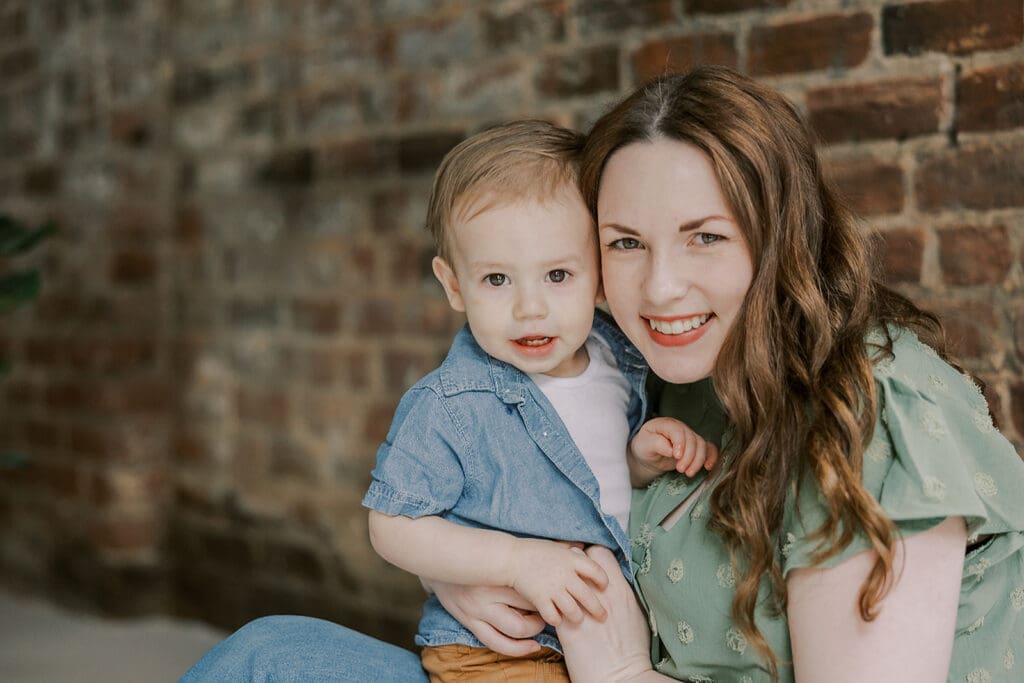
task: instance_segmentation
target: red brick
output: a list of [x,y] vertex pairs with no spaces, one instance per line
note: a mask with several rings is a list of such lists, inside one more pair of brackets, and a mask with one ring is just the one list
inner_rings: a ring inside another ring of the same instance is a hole
[[142,338],[80,338],[69,342],[68,352],[71,363],[77,370],[105,374],[120,374],[131,371],[149,369],[155,366],[157,353],[155,340]]
[[133,286],[152,284],[158,273],[158,260],[152,252],[137,250],[119,252],[113,256],[110,268],[110,277],[115,284]]
[[195,247],[201,244],[206,232],[204,216],[201,210],[194,206],[186,206],[179,209],[176,216],[174,236],[177,244],[184,247]]
[[618,91],[620,84],[618,53],[617,46],[612,45],[582,49],[576,52],[556,57],[549,57],[543,60],[535,84],[541,95],[554,98],[566,98]]
[[33,336],[26,339],[22,346],[22,351],[25,361],[32,366],[52,368],[60,367],[68,363],[69,359],[67,354],[68,346],[59,339]]
[[89,389],[85,384],[74,382],[55,382],[46,388],[45,393],[46,404],[51,410],[66,411],[77,411],[82,410],[94,404],[95,398],[95,392]]
[[979,50],[1003,49],[1018,44],[1024,39],[1024,5],[1018,0],[947,0],[935,2],[916,2],[902,5],[882,7],[882,43],[885,54],[917,54],[928,51],[938,51],[956,54],[965,54]]
[[61,499],[79,499],[85,495],[85,483],[82,475],[77,468],[68,462],[46,461],[37,459],[32,461],[32,468],[38,481],[50,494]]
[[397,140],[397,158],[399,170],[405,173],[433,172],[447,153],[466,137],[461,131],[436,131],[427,133],[408,135]]
[[686,9],[689,14],[718,14],[738,12],[749,10],[778,8],[788,6],[793,0],[690,0],[685,3]]
[[860,215],[867,216],[898,213],[902,211],[904,204],[903,171],[897,163],[865,157],[830,160],[827,165],[829,173],[843,197],[854,211]]
[[0,43],[6,46],[14,43],[27,34],[27,19],[26,12],[24,7],[16,7],[4,13],[0,18]]
[[297,330],[319,334],[333,334],[339,329],[340,321],[340,304],[333,300],[321,300],[303,299],[293,301],[291,308],[293,325]]
[[323,560],[315,548],[308,547],[289,541],[279,541],[271,539],[267,543],[264,556],[265,568],[282,576],[318,584],[323,582],[326,576]]
[[157,207],[150,205],[142,205],[133,203],[117,206],[111,213],[110,219],[105,227],[106,234],[111,244],[124,245],[129,243],[144,246],[152,246],[164,233],[162,217]]
[[419,352],[397,351],[389,351],[384,354],[385,379],[387,388],[394,391],[404,391],[439,364],[439,360],[431,354]]
[[699,34],[657,39],[648,42],[631,54],[632,71],[636,81],[643,81],[665,73],[682,71],[700,64],[719,64],[736,67],[738,60],[734,34],[729,33],[705,33]]
[[100,406],[104,409],[128,415],[164,415],[173,405],[175,395],[172,390],[172,385],[160,379],[150,378],[139,378],[108,382],[102,387]]
[[26,192],[34,195],[47,196],[55,194],[60,188],[61,182],[61,171],[54,163],[41,163],[30,166],[26,171],[23,182],[23,187]]
[[35,453],[41,450],[54,450],[61,444],[64,431],[60,425],[51,419],[27,419],[22,425],[24,437],[26,442]]
[[274,439],[270,452],[269,473],[272,478],[290,478],[309,484],[316,484],[320,481],[322,474],[317,458],[305,444],[294,438],[286,436]]
[[969,302],[947,303],[933,305],[933,309],[941,318],[953,355],[962,359],[977,359],[992,355],[998,351],[998,342],[991,332],[999,327],[1000,316],[991,304],[979,301]]
[[256,177],[259,182],[271,185],[307,185],[313,182],[315,174],[314,169],[314,157],[312,149],[305,148],[277,150],[273,152],[268,160],[257,170]]
[[996,225],[991,227],[973,226],[961,226],[937,230],[939,241],[939,260],[943,275],[943,280],[946,284],[967,286],[980,284],[999,285],[1006,279],[1013,261],[1008,231],[1005,225]]
[[895,229],[877,232],[873,234],[874,252],[881,265],[885,281],[890,284],[920,282],[921,276],[925,237],[923,228]]
[[919,163],[914,184],[918,205],[922,210],[959,209],[992,209],[1024,206],[1024,147],[1024,143],[1012,142],[1005,145],[981,145],[945,150],[923,158]]
[[370,406],[367,412],[363,427],[363,435],[366,440],[371,443],[379,443],[384,440],[390,427],[397,401],[393,402],[377,402]]
[[239,417],[245,420],[250,420],[265,426],[283,426],[287,421],[289,413],[289,403],[286,395],[279,390],[242,386],[236,393],[236,399]]
[[497,51],[512,49],[538,49],[563,42],[566,36],[566,0],[541,0],[523,5],[519,4],[504,8],[487,9],[481,16],[486,41],[490,50]]
[[161,526],[156,519],[146,516],[135,518],[120,514],[111,518],[98,520],[93,523],[89,533],[91,542],[98,550],[119,551],[138,551],[154,549],[158,546],[161,536]]
[[863,12],[850,15],[829,15],[782,23],[770,23],[753,27],[748,38],[748,61],[752,75],[769,75],[829,69],[839,69],[853,67],[863,63],[870,51],[873,20],[870,14]]
[[391,250],[391,280],[396,283],[408,283],[424,281],[431,281],[433,277],[431,263],[435,252],[432,245],[425,246],[409,243],[403,243]]
[[122,109],[112,113],[110,125],[110,136],[113,141],[134,148],[144,147],[150,140],[151,134],[149,124],[144,113],[133,109]]
[[980,69],[965,74],[959,79],[957,91],[957,128],[962,131],[986,131],[1012,128],[1024,126],[1024,64],[1020,63]]
[[175,433],[172,454],[174,462],[186,468],[190,466],[212,464],[211,454],[205,438],[200,434],[188,431],[184,427]]
[[77,424],[72,426],[70,430],[70,449],[77,456],[84,456],[91,459],[105,459],[114,451],[113,440],[109,433],[108,429],[94,426],[89,426]]
[[939,128],[939,113],[942,106],[941,84],[938,79],[921,79],[855,84],[812,89],[806,94],[810,122],[825,142],[851,142],[861,140],[887,138],[903,139],[912,136],[937,132]]
[[393,172],[397,169],[397,144],[392,140],[383,138],[322,145],[316,153],[315,170],[316,175],[327,179],[336,178],[361,178],[371,175],[381,175]]
[[34,47],[19,47],[21,48],[0,53],[0,78],[7,82],[33,74],[38,70],[39,61],[37,52]]
[[588,0],[588,2],[575,3],[572,18],[580,35],[589,36],[605,32],[619,33],[635,28],[650,28],[666,24],[674,19],[673,4],[672,0]]
[[370,335],[390,334],[398,331],[396,306],[393,301],[377,298],[367,298],[362,301],[356,330],[357,334]]

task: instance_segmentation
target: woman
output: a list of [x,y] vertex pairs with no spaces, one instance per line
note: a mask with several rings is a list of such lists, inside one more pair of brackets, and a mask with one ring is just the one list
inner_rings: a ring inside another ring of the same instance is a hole
[[[651,394],[660,414],[678,417],[724,449],[719,470],[706,477],[666,475],[635,496],[630,521],[638,591],[650,617],[645,617],[624,579],[615,579],[601,595],[611,617],[559,629],[571,674],[576,681],[681,679],[695,681],[1020,680],[1024,651],[1024,509],[1014,501],[1024,487],[1024,464],[992,425],[983,397],[947,360],[938,321],[872,280],[864,238],[822,177],[810,134],[795,110],[780,95],[726,68],[704,67],[648,83],[595,123],[585,155],[581,184],[599,226],[606,296],[615,319],[651,365]],[[272,619],[251,624],[198,665],[191,680],[252,678],[263,665],[274,669],[277,680],[337,680],[418,680],[415,658],[323,621]],[[523,606],[508,592],[435,586],[443,602],[492,649],[524,653],[538,624],[506,606]],[[594,548],[595,560],[614,563],[608,554]]]
[[[1009,443],[994,429],[981,392],[949,364],[937,319],[872,280],[864,237],[822,177],[810,134],[795,110],[779,94],[729,70],[709,67],[648,83],[596,123],[589,137],[582,176],[583,192],[598,220],[605,292],[615,319],[664,383],[654,388],[660,411],[682,419],[724,447],[722,466],[709,480],[666,476],[634,499],[630,520],[638,589],[650,615],[651,658],[635,654],[648,635],[614,586],[604,597],[618,608],[604,624],[588,623],[562,634],[573,680],[611,680],[606,673],[633,661],[623,680],[643,678],[652,665],[675,678],[695,680],[1022,680],[1015,651],[1024,649],[1024,570],[1022,566],[1024,507],[1018,502],[1024,467]],[[670,334],[673,321],[694,318],[707,322],[682,334]]]

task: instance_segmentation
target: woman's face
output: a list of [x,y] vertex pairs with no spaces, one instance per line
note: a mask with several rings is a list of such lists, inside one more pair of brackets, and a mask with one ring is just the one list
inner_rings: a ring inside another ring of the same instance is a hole
[[727,334],[738,315],[754,274],[750,250],[728,207],[708,157],[693,145],[660,137],[653,142],[632,143],[616,151],[606,163],[599,191],[598,220],[605,294],[613,316],[659,377],[674,383],[690,383],[709,376]]

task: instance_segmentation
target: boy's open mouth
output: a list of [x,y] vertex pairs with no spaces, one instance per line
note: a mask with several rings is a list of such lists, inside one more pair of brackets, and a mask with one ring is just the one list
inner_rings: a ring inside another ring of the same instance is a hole
[[555,338],[544,336],[527,336],[512,340],[519,345],[529,347],[541,347],[551,342]]

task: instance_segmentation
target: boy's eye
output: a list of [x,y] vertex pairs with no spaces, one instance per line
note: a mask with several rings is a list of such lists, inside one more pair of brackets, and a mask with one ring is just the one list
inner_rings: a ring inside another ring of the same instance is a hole
[[484,281],[492,286],[499,287],[508,283],[508,278],[506,275],[498,273],[493,273],[485,276]]
[[711,233],[702,232],[696,233],[695,237],[700,245],[709,245],[714,243],[723,239],[721,235]]
[[570,275],[568,271],[560,269],[556,269],[548,272],[547,278],[550,282],[557,283],[561,283],[568,279]]
[[640,248],[640,241],[631,237],[624,237],[612,241],[608,245],[608,247],[613,249],[628,250],[636,249]]

